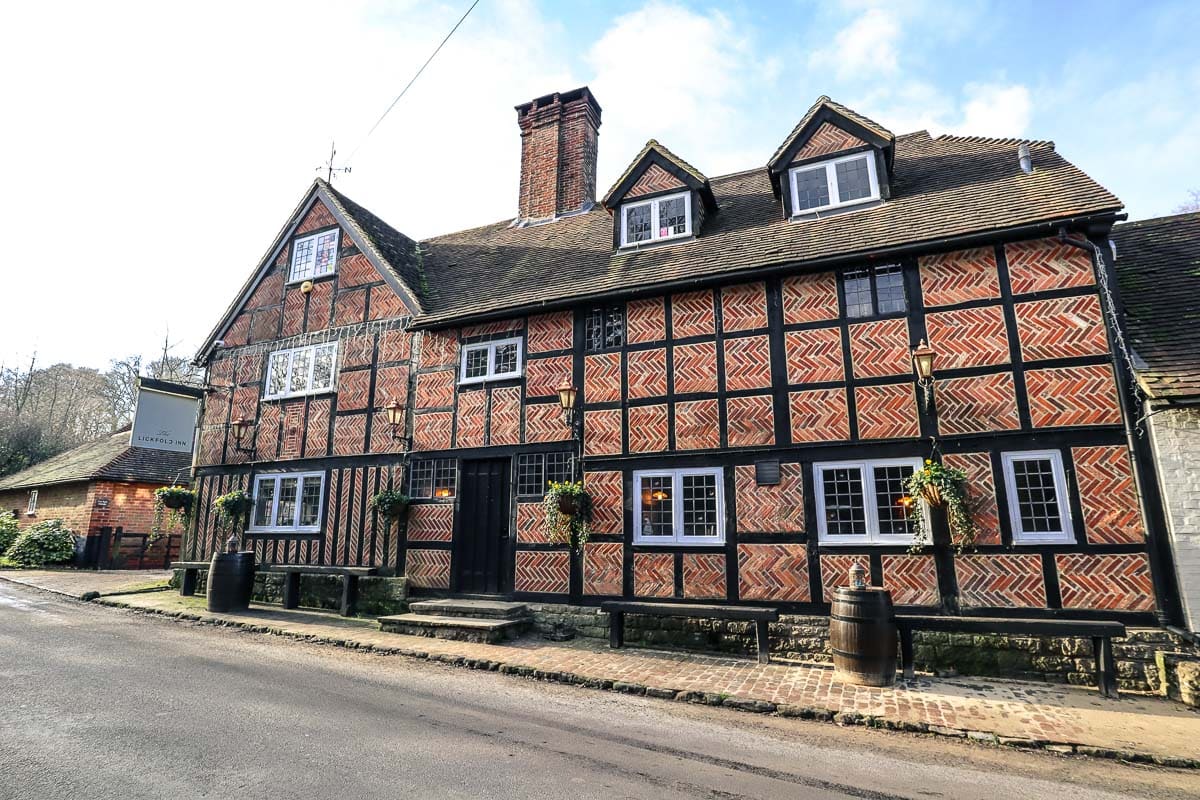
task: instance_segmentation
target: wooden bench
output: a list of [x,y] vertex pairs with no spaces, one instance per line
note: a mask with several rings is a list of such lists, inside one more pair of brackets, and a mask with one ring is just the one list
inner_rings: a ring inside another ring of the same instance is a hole
[[904,678],[910,679],[914,676],[912,635],[915,630],[946,632],[962,632],[1013,635],[1042,635],[1091,638],[1093,643],[1096,678],[1101,695],[1115,698],[1119,696],[1112,646],[1112,637],[1125,637],[1125,625],[1119,622],[1101,621],[1049,619],[1042,620],[928,615],[897,615],[896,620],[899,633]]
[[755,622],[758,662],[769,663],[769,638],[768,623],[779,620],[779,609],[744,606],[641,602],[635,601],[602,601],[600,608],[610,615],[610,648],[621,648],[624,643],[624,625],[626,613],[648,616],[703,618]]
[[210,568],[211,561],[178,561],[171,564],[171,568],[175,570],[182,570],[183,574],[179,594],[182,596],[191,596],[195,595],[197,579],[199,570]]
[[300,575],[339,575],[343,578],[339,612],[341,616],[354,616],[357,607],[359,578],[376,574],[376,567],[351,567],[273,564],[260,567],[263,572],[284,573],[283,609],[293,609],[299,607],[300,587]]

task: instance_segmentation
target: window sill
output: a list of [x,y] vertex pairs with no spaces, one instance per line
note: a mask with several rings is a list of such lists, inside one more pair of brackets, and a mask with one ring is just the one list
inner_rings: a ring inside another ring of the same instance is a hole
[[831,539],[819,536],[817,542],[818,547],[894,547],[898,546],[909,547],[914,543],[913,537],[897,537],[893,539],[885,539],[881,538],[869,539],[862,537],[856,539],[844,538]]
[[475,378],[460,378],[457,385],[460,386],[469,386],[520,380],[525,377],[523,373],[514,373],[504,375]]
[[267,396],[262,396],[260,401],[267,402],[282,401],[307,397],[324,395],[328,394],[331,395],[336,394],[336,389],[323,389],[304,392]]
[[1047,546],[1051,545],[1064,546],[1073,546],[1077,544],[1074,535],[1061,535],[1059,536],[1014,536],[1012,543],[1013,547],[1032,546]]
[[286,287],[296,286],[302,284],[307,281],[312,281],[314,284],[325,280],[334,278],[337,274],[336,268],[334,271],[314,277],[289,279],[284,283]]
[[711,548],[724,547],[726,543],[724,539],[717,541],[651,541],[634,539],[633,545],[640,547],[655,547],[667,549],[672,548]]

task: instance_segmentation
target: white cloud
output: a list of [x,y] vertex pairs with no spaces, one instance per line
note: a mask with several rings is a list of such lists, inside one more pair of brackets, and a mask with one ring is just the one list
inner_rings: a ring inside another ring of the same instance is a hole
[[852,105],[858,110],[899,134],[925,129],[935,136],[946,133],[998,137],[1023,137],[1028,131],[1034,108],[1030,90],[1024,85],[1007,83],[967,84],[957,99],[923,82],[911,82],[884,90],[877,90],[864,96]]
[[892,11],[878,7],[870,7],[865,9],[845,27],[836,33],[830,46],[813,52],[809,60],[810,68],[817,70],[832,69],[837,78],[843,80],[853,79],[866,80],[894,73],[898,66],[898,45],[902,30],[900,21]]
[[966,98],[963,105],[963,121],[953,130],[961,134],[1001,137],[1021,137],[1027,132],[1032,112],[1032,101],[1028,88],[1022,85],[973,85],[966,87]]

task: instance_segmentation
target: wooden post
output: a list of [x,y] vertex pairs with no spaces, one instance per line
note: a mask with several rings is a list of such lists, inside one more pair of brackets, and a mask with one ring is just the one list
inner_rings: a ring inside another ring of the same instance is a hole
[[340,606],[340,612],[341,616],[348,617],[353,616],[356,612],[358,589],[358,575],[348,572],[343,575],[343,588]]
[[283,609],[293,609],[298,607],[299,601],[300,577],[300,572],[292,570],[285,573],[284,586]]

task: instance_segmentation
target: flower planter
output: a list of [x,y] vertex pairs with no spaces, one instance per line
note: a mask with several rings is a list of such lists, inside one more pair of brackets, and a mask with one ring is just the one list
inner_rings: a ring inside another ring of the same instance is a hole
[[567,516],[574,516],[578,511],[579,506],[578,502],[578,498],[574,496],[565,495],[558,498],[558,508],[560,513]]
[[169,509],[176,510],[187,508],[191,506],[191,498],[185,495],[179,494],[166,494],[162,496],[162,502],[163,506]]
[[921,489],[922,496],[926,502],[935,507],[939,507],[944,506],[945,502],[937,486],[927,485]]

